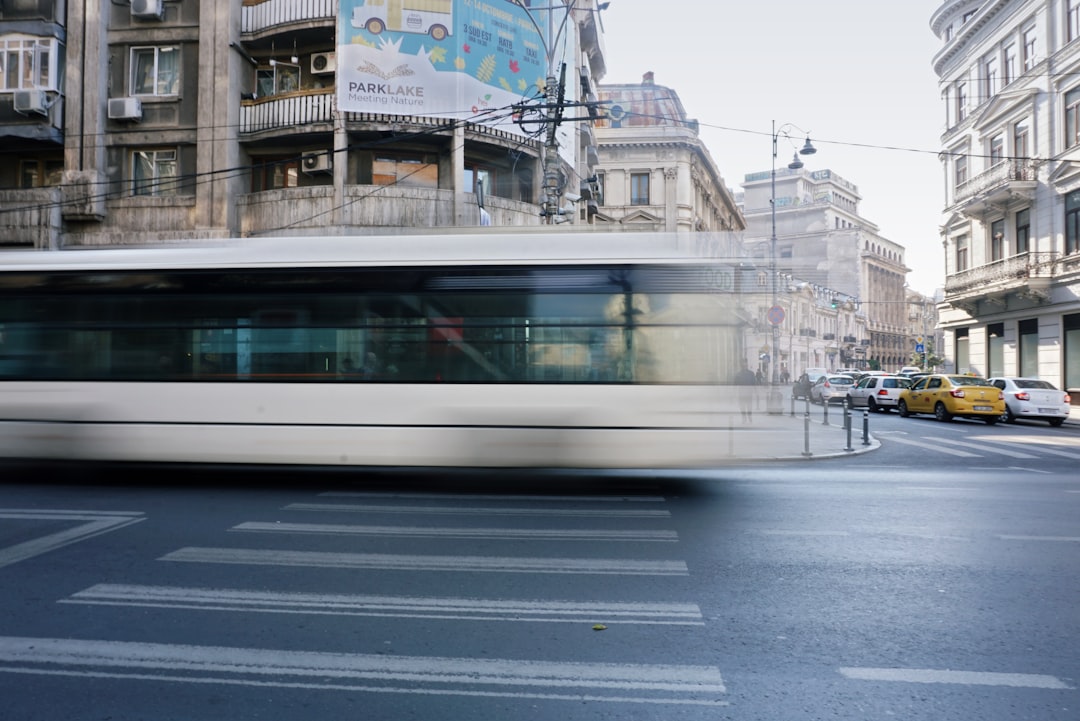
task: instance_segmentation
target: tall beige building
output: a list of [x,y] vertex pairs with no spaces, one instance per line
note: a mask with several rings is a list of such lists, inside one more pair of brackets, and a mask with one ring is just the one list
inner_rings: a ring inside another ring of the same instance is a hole
[[941,3],[929,22],[942,45],[932,61],[940,85],[944,126],[941,155],[946,195],[942,226],[946,281],[941,320],[945,332],[943,351],[957,372],[984,375],[1036,376],[1065,388],[1080,389],[1080,74],[1080,0],[953,0]]

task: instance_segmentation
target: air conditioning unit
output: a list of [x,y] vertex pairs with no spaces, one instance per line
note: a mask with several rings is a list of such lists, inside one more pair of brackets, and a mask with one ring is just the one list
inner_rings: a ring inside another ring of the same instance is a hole
[[14,91],[14,111],[24,114],[35,113],[45,116],[48,116],[49,101],[45,91],[38,89],[28,89]]
[[333,165],[330,153],[325,151],[303,153],[301,167],[303,172],[309,174],[332,172]]
[[311,57],[311,70],[312,74],[317,74],[332,73],[336,72],[336,52],[324,52],[322,53],[314,53]]
[[132,18],[159,20],[163,19],[164,11],[163,0],[131,0],[131,14]]
[[133,97],[108,98],[108,118],[114,120],[141,120],[142,116],[141,102],[139,98]]

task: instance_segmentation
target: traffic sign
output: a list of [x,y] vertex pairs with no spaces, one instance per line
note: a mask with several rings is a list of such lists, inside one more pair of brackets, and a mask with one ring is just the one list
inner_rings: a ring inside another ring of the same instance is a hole
[[918,343],[915,347],[915,352],[920,353],[926,352],[925,351],[925,345],[922,343]]
[[784,321],[786,313],[783,307],[774,304],[769,310],[767,314],[767,320],[774,325],[779,325]]

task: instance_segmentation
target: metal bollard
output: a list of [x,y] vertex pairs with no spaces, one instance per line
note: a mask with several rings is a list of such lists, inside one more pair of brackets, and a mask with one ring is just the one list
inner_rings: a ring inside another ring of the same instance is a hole
[[869,436],[869,409],[865,409],[863,416],[863,438],[862,445],[866,446],[870,445]]
[[847,444],[844,450],[850,452],[854,450],[852,446],[852,427],[851,408],[849,402],[845,401],[844,408],[844,426],[846,434],[846,438]]
[[823,411],[823,425],[830,425],[828,418],[828,409],[830,404],[828,400],[823,397],[822,399]]
[[810,415],[809,402],[807,399],[806,410],[804,417],[804,450],[802,455],[807,458],[813,455],[810,450]]
[[791,408],[790,413],[791,417],[795,417],[795,404],[796,400],[794,392],[792,392],[791,399]]

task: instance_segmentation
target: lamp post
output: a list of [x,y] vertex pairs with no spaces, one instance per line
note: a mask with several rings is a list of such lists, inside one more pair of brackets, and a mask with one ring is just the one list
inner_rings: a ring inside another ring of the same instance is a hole
[[778,153],[778,138],[782,135],[788,138],[787,129],[794,129],[806,135],[805,145],[794,156],[792,162],[787,165],[790,170],[800,169],[804,166],[798,155],[810,155],[816,153],[816,149],[812,144],[808,133],[789,123],[785,123],[778,130],[773,119],[771,136],[772,144],[771,194],[770,200],[771,212],[771,260],[770,265],[772,304],[769,315],[771,324],[770,383],[771,387],[768,394],[767,411],[771,414],[783,413],[782,402],[782,394],[779,388],[779,355],[780,323],[784,319],[779,305],[777,259],[776,200],[776,161]]

